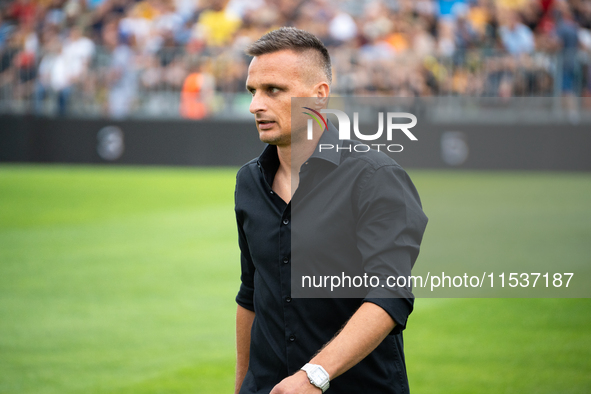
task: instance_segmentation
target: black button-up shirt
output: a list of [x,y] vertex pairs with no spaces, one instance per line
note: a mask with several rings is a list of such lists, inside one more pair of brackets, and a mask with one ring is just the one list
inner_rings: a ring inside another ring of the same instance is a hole
[[[377,348],[358,364],[332,381],[329,391],[336,394],[359,393],[409,393],[403,349],[402,331],[413,308],[413,298],[380,298],[370,290],[365,298],[291,298],[291,203],[287,204],[270,188],[279,165],[276,147],[269,144],[260,157],[243,166],[238,172],[235,196],[235,205],[241,254],[241,285],[236,300],[239,305],[256,313],[251,332],[250,363],[240,394],[267,393],[284,378],[296,372],[307,362],[337,333],[363,302],[372,302],[383,308],[396,322],[396,328]],[[319,199],[316,204],[323,207],[318,222],[337,216],[345,223],[359,223],[367,221],[385,222],[370,208],[376,204],[390,207],[390,229],[381,236],[377,245],[367,245],[369,240],[377,240],[373,232],[384,223],[372,228],[371,223],[355,226],[356,232],[347,243],[357,247],[353,257],[360,259],[367,270],[380,265],[380,261],[395,259],[398,266],[409,272],[417,257],[427,219],[422,210],[418,194],[408,176],[394,160],[379,152],[359,152],[333,149],[314,153],[304,166],[316,169],[300,171],[300,185],[291,202],[305,198],[309,204],[315,205],[314,197]],[[352,196],[327,203],[320,189],[313,186],[326,180],[342,184],[343,190],[351,190]],[[319,143],[345,146],[352,141],[338,141],[336,128],[329,122],[329,129],[324,132]],[[316,241],[330,243],[332,238],[321,231]],[[328,250],[341,247],[342,243],[336,245],[326,244]]]

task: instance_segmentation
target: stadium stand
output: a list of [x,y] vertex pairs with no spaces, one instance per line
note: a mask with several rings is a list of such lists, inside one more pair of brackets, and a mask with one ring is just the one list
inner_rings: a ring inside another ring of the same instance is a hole
[[[180,118],[240,118],[248,115],[246,104],[250,97],[244,90],[248,61],[242,49],[270,29],[287,25],[305,29],[321,37],[330,50],[334,67],[333,93],[339,95],[517,97],[578,97],[591,95],[591,1],[581,0],[370,0],[84,0],[17,0],[0,4],[0,113],[54,116],[86,116]],[[208,89],[201,89],[188,77],[196,71]]]

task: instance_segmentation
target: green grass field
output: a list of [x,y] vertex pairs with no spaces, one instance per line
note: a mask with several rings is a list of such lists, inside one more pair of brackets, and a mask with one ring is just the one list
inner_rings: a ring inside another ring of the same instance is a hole
[[[233,210],[234,169],[159,168],[1,165],[0,170],[0,393],[151,393],[232,393],[234,366],[234,297],[238,287],[239,266]],[[589,299],[418,299],[404,338],[412,392],[416,393],[591,393],[591,303]],[[591,174],[410,171],[430,220],[418,264],[450,264],[497,257],[545,262],[579,261],[587,267],[591,261]]]

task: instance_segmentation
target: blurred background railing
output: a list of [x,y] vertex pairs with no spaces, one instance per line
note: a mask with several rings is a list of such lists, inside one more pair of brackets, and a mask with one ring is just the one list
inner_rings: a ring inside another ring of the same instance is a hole
[[591,1],[530,0],[516,1],[490,0],[382,1],[314,0],[295,1],[279,0],[178,0],[56,0],[48,1],[18,0],[0,3],[0,113],[83,117],[191,119],[215,118],[236,119],[249,117],[248,106],[251,97],[244,88],[249,60],[243,49],[267,31],[282,25],[293,25],[315,33],[325,42],[331,54],[334,74],[333,94],[341,96],[463,97],[481,98],[542,97],[561,98],[560,108],[573,113],[587,102],[583,99],[591,95]]

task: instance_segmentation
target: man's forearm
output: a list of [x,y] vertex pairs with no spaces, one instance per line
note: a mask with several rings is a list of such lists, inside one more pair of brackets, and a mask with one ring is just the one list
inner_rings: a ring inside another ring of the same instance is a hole
[[236,320],[236,338],[237,358],[236,369],[235,394],[239,392],[243,381],[249,366],[250,340],[251,330],[255,314],[255,313],[238,305],[237,309]]
[[386,311],[379,306],[369,302],[365,302],[350,319],[338,335],[321,350],[309,363],[321,365],[328,373],[331,380],[345,372],[365,358],[370,353],[380,344],[396,325],[394,321]]

